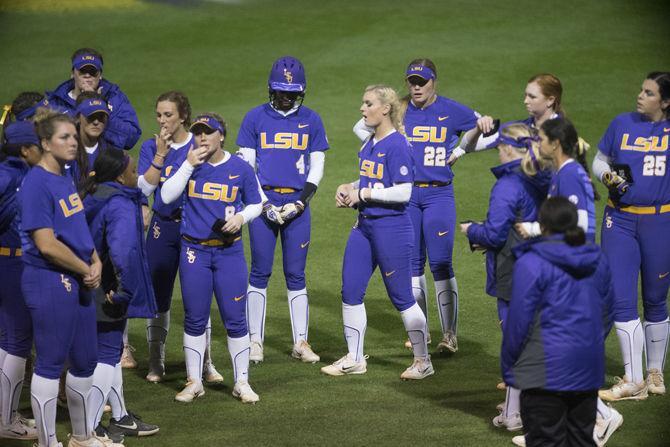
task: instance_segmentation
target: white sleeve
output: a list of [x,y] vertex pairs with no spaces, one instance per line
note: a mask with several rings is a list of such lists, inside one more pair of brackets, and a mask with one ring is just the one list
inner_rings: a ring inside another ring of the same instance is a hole
[[602,181],[602,177],[605,172],[611,171],[610,162],[611,164],[611,159],[602,153],[603,152],[598,151],[595,156],[592,165],[592,172],[598,179]]
[[[489,149],[488,145],[492,143],[498,138],[499,134],[497,131],[496,133],[488,137],[484,137],[483,134],[480,134],[475,145],[474,149],[471,151],[479,151]],[[458,146],[465,154],[467,145],[469,144],[469,140],[466,133],[461,140]],[[454,152],[457,150],[455,148]]]
[[137,183],[138,188],[140,188],[143,194],[148,197],[149,196],[154,192],[158,185],[154,185],[150,184],[147,180],[146,181],[143,175],[138,176],[138,185]]
[[373,129],[365,125],[363,117],[353,126],[353,131],[358,138],[362,141],[364,141],[372,135]]
[[387,188],[383,188],[379,189],[375,188],[370,188],[370,200],[383,203],[406,203],[410,201],[412,190],[412,183],[400,183]]
[[541,229],[539,224],[540,223],[536,221],[534,222],[523,222],[522,225],[524,229],[529,235],[529,237],[536,237],[541,235]]
[[579,209],[581,210],[577,210],[578,218],[578,226],[582,228],[584,230],[584,234],[588,232],[588,214],[587,210]]
[[166,181],[164,183],[161,189],[161,198],[164,203],[168,204],[178,199],[182,194],[193,172],[194,168],[186,159],[175,174]]
[[321,151],[310,152],[310,163],[309,172],[306,181],[313,184],[317,186],[323,177],[324,172],[325,160],[325,153]]
[[238,151],[237,155],[250,164],[252,168],[256,171],[256,150],[252,148],[245,147],[241,147]]
[[256,204],[252,204],[248,205],[239,213],[243,218],[243,224],[249,223],[260,215],[262,211],[263,205],[260,203]]

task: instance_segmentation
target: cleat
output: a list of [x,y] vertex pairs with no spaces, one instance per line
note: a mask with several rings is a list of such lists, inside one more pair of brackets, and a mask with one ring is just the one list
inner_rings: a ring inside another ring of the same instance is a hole
[[33,440],[37,439],[37,431],[34,425],[32,427],[23,421],[25,420],[17,413],[12,419],[10,424],[5,426],[0,426],[0,438],[24,440]]
[[609,389],[599,391],[599,397],[603,400],[611,402],[623,400],[642,400],[647,399],[648,395],[647,385],[644,381],[638,384],[628,381],[627,375],[622,378],[616,377],[617,383]]
[[18,417],[21,423],[31,428],[35,428],[36,424],[35,419],[31,418],[27,418],[23,416],[19,411],[15,412],[15,417]]
[[646,380],[647,387],[649,393],[661,395],[665,394],[666,390],[664,383],[664,378],[662,373],[657,369],[649,369],[648,374]]
[[112,442],[109,438],[101,437],[96,436],[94,431],[86,440],[78,440],[73,435],[69,435],[68,447],[113,447],[122,446],[122,444],[116,444]]
[[523,427],[522,421],[519,413],[516,413],[509,417],[505,417],[501,414],[493,418],[492,422],[495,427],[501,428],[505,428],[509,431],[517,431],[522,429]]
[[264,360],[263,347],[262,343],[255,341],[251,341],[250,346],[250,353],[249,358],[250,362],[259,363]]
[[526,447],[525,435],[520,435],[512,438],[512,442],[515,446],[522,447]]
[[204,395],[205,391],[201,381],[196,382],[188,380],[184,389],[175,396],[175,400],[180,402],[189,403],[195,399]]
[[320,357],[314,353],[310,345],[304,339],[294,345],[291,356],[296,359],[298,359],[306,363],[315,363],[319,361]]
[[604,447],[611,436],[623,423],[623,416],[616,410],[610,407],[611,416],[607,419],[600,418],[600,413],[597,414],[596,422],[594,428],[593,439],[598,447]]
[[430,357],[424,358],[415,358],[412,364],[401,374],[400,378],[404,380],[420,380],[434,374],[434,369],[431,362]]
[[127,369],[135,369],[138,365],[132,353],[136,350],[134,347],[128,344],[125,344],[123,350],[120,363],[122,368]]
[[123,436],[140,437],[153,435],[159,431],[159,427],[156,425],[143,422],[139,416],[131,412],[127,412],[129,413],[117,421],[113,417],[110,420],[108,431],[111,435],[120,434]]
[[122,444],[124,440],[124,436],[123,433],[113,433],[109,431],[107,427],[103,426],[100,422],[95,429],[95,433],[96,437],[101,438],[108,438],[113,442],[118,444]]
[[505,391],[507,388],[507,386],[505,382],[498,382],[500,383],[496,384],[496,389],[503,391]]
[[[406,349],[412,350],[412,345],[410,340],[408,339],[407,338],[404,345]],[[431,344],[432,342],[432,340],[430,334],[428,334],[427,339],[427,344]]]
[[222,383],[224,380],[223,376],[217,371],[214,365],[210,360],[204,364],[203,371],[203,376],[206,383],[211,384]]
[[438,352],[443,352],[447,351],[453,353],[457,353],[458,349],[457,337],[455,333],[448,331],[444,335],[442,340],[438,343],[437,348]]
[[502,413],[502,412],[504,409],[505,405],[505,401],[503,401],[496,406],[496,410]]
[[322,367],[321,372],[327,375],[334,376],[341,376],[349,374],[363,374],[367,372],[367,364],[366,359],[368,358],[367,354],[360,362],[356,362],[353,357],[348,353],[343,357],[333,363],[333,364]]
[[242,403],[255,403],[260,400],[259,396],[253,391],[248,382],[244,381],[239,381],[235,383],[232,393],[233,396],[241,400]]

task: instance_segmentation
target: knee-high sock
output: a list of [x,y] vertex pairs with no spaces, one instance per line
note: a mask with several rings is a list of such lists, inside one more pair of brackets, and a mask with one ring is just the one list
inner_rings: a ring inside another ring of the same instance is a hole
[[348,349],[349,354],[358,362],[362,361],[364,357],[364,340],[367,323],[367,317],[364,304],[356,305],[350,305],[343,303],[342,308],[343,316],[344,334]]
[[401,317],[410,340],[415,358],[422,358],[424,359],[428,357],[427,346],[426,319],[418,304],[416,303],[409,308],[401,312]]
[[59,387],[59,379],[48,379],[33,373],[31,384],[31,405],[36,424],[38,435],[39,446],[57,447],[58,443],[56,436],[56,419],[57,399]]
[[208,320],[205,332],[206,338],[206,348],[204,354],[204,359],[203,363],[204,367],[211,363],[211,342],[212,328],[211,317],[209,317]]
[[646,363],[647,371],[651,369],[656,369],[661,373],[663,373],[667,349],[669,325],[669,321],[667,318],[660,322],[645,322],[643,326],[645,338]]
[[206,335],[192,336],[184,333],[183,339],[186,367],[188,380],[195,382],[201,382],[202,380],[203,359],[206,346]]
[[248,381],[249,354],[250,352],[250,340],[248,334],[244,336],[236,338],[228,337],[227,339],[228,349],[231,357],[231,361],[233,366],[234,378],[235,383],[244,381]]
[[128,335],[129,327],[129,320],[126,324],[123,334],[123,342],[124,346],[129,345],[129,339]]
[[302,289],[295,291],[287,290],[288,301],[292,328],[293,340],[294,344],[308,339],[308,332],[309,310],[308,298],[306,289]]
[[147,319],[147,339],[149,346],[149,362],[150,370],[161,371],[164,369],[165,353],[165,344],[169,330],[170,318],[170,310],[161,313],[160,312],[156,318]]
[[114,377],[114,366],[103,363],[97,363],[93,376],[93,382],[87,399],[89,404],[87,405],[88,411],[87,415],[88,421],[88,426],[94,429],[99,423],[103,414],[104,406],[107,401],[112,385]]
[[436,296],[438,307],[439,316],[443,334],[450,332],[457,335],[458,307],[458,289],[456,279],[455,277],[445,280],[435,281]]
[[264,340],[264,327],[265,325],[267,288],[261,289],[249,285],[247,292],[247,320],[249,331],[250,340],[262,344]]
[[610,406],[606,404],[599,398],[597,400],[597,419],[601,419],[606,420],[610,418],[611,416],[611,410]]
[[27,359],[9,354],[8,353],[5,357],[4,363],[0,372],[0,383],[2,399],[2,405],[0,412],[2,415],[1,423],[5,425],[9,425],[18,407],[24,379],[26,360]]
[[615,326],[621,349],[624,366],[625,374],[629,380],[635,383],[641,383],[644,378],[642,370],[642,355],[644,340],[642,325],[639,318],[626,322],[615,322]]
[[508,386],[506,391],[506,395],[505,406],[503,410],[503,417],[506,418],[512,417],[520,413],[520,390],[512,387]]
[[112,408],[112,417],[117,421],[124,417],[128,414],[126,409],[123,391],[123,383],[122,368],[120,363],[117,363],[114,368],[114,372],[111,389],[108,395],[108,399],[109,403]]
[[93,380],[93,376],[85,377],[77,377],[68,372],[66,380],[66,393],[72,429],[72,434],[76,439],[83,440],[87,439],[93,430],[88,424],[87,417],[87,412],[89,409],[87,405],[87,398],[89,394]]
[[413,295],[417,303],[420,307],[426,318],[428,321],[427,306],[427,288],[426,279],[425,275],[416,277],[412,277],[412,289]]

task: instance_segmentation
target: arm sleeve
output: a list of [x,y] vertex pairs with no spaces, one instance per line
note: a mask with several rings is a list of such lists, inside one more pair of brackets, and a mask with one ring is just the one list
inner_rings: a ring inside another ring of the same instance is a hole
[[125,149],[132,149],[139,139],[141,135],[141,130],[137,116],[135,111],[127,97],[121,90],[117,90],[113,97],[109,99],[109,103],[112,107],[109,119],[103,135],[104,139],[110,143],[114,147]]
[[161,198],[163,202],[167,204],[175,201],[181,196],[193,172],[194,168],[186,159],[177,171],[177,172],[164,182],[161,191]]
[[593,160],[592,167],[592,172],[598,179],[602,181],[602,177],[605,172],[611,171],[610,162],[611,164],[611,159],[600,151],[598,151],[595,156]]
[[512,190],[511,185],[506,185],[505,179],[501,179],[493,187],[490,198],[486,221],[482,224],[473,223],[468,229],[467,234],[470,243],[479,245],[486,248],[497,250],[502,248],[507,240],[509,232],[515,222],[517,203],[520,193]]
[[372,201],[384,203],[406,203],[410,201],[412,190],[412,183],[400,183],[387,188],[370,188],[371,194],[370,200]]
[[259,203],[254,204],[246,205],[244,209],[240,213],[243,218],[243,223],[245,224],[250,222],[256,218],[261,214],[263,206]]
[[144,177],[145,176],[141,175],[138,178],[138,186],[146,197],[150,196],[156,189],[158,185],[153,185],[148,182]]
[[373,133],[373,129],[365,125],[363,117],[354,125],[353,130],[354,133],[362,142],[369,138]]
[[237,153],[237,155],[248,163],[254,170],[256,170],[256,150],[252,148],[246,147],[240,147]]
[[310,152],[310,163],[309,172],[306,181],[315,185],[318,186],[322,178],[324,173],[325,161],[325,153],[321,151]]

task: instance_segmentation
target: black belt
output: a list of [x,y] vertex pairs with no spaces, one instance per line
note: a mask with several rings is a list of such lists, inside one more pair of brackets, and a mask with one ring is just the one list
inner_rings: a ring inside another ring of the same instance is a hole
[[452,181],[451,180],[447,182],[434,181],[428,182],[414,182],[413,185],[417,187],[423,188],[432,187],[443,187],[451,185]]

